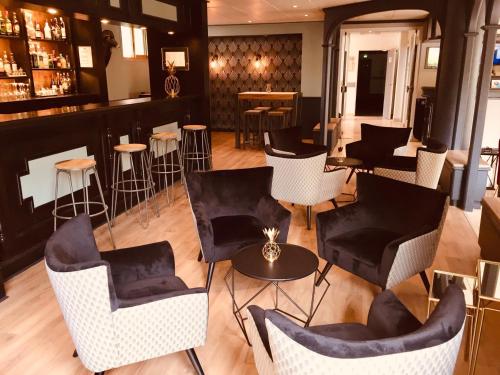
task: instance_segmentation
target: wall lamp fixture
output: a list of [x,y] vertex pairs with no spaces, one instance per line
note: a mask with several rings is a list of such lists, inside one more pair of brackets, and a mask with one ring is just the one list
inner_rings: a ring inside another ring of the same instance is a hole
[[254,64],[255,68],[259,69],[262,65],[262,56],[259,54],[257,54],[255,60]]
[[217,68],[218,64],[218,55],[213,55],[210,62],[210,67],[213,69]]

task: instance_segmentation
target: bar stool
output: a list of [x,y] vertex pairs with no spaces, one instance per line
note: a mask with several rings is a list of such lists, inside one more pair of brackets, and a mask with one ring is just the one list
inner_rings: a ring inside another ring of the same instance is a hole
[[[185,180],[183,162],[178,140],[176,132],[161,132],[152,135],[150,138],[150,145],[149,164],[151,168],[151,173],[158,175],[158,192],[162,191],[162,175],[163,177],[164,188],[166,191],[167,201],[169,204],[175,202],[174,185],[176,173],[180,173],[181,178],[181,182],[186,188]],[[177,156],[177,164],[174,159],[175,153]],[[169,181],[170,180],[171,184],[169,187]]]
[[212,158],[208,138],[207,129],[205,125],[183,125],[182,151],[181,154],[184,160],[183,164],[186,172],[194,171],[194,165],[196,162],[196,171],[204,171],[212,169]]
[[[244,140],[243,145],[245,146],[247,144],[260,145],[262,142],[262,134],[263,122],[264,110],[255,108],[257,109],[252,109],[244,111]],[[252,121],[255,117],[257,120],[257,130],[252,126],[254,122]],[[252,135],[252,141],[250,141],[249,136],[249,130]],[[255,140],[256,136],[255,135],[257,132],[257,143]]]
[[[54,219],[54,232],[57,228],[57,219],[70,220],[73,216],[64,216],[59,213],[59,210],[72,206],[73,208],[73,215],[77,216],[79,212],[76,206],[83,206],[83,212],[92,217],[104,214],[106,218],[107,223],[113,248],[116,248],[111,228],[110,220],[108,214],[108,207],[105,202],[98,174],[95,160],[91,159],[71,159],[55,163],[56,173],[55,194],[53,215]],[[58,207],[59,178],[61,173],[66,175],[68,178],[72,203],[62,205]],[[75,200],[73,188],[72,172],[80,172],[81,176],[83,196],[83,201],[77,202]],[[87,179],[93,172],[95,177],[100,197],[100,202],[90,201],[87,183]],[[92,213],[91,206],[98,207],[99,211]]]
[[284,106],[280,107],[278,107],[277,110],[285,113],[285,118],[286,116],[285,122],[289,128],[290,127],[292,126],[292,119],[294,107]]
[[285,112],[277,110],[278,109],[272,109],[267,112],[267,130],[273,130],[272,127],[273,123],[273,119],[278,119],[281,121],[280,128],[285,128],[286,126],[286,116]]
[[[123,194],[123,201],[126,213],[134,207],[134,194],[136,197],[138,212],[138,221],[145,230],[149,223],[149,217],[148,204],[151,199],[155,207],[156,215],[159,218],[159,208],[156,200],[156,196],[148,158],[146,154],[147,145],[143,144],[122,144],[114,146],[113,167],[112,201],[111,220],[113,226],[115,222],[119,192]],[[124,167],[124,159],[129,161],[130,167],[130,176],[126,179]],[[134,163],[134,154],[140,163]],[[129,205],[127,205],[127,198],[129,198]],[[144,196],[144,203],[141,202]]]

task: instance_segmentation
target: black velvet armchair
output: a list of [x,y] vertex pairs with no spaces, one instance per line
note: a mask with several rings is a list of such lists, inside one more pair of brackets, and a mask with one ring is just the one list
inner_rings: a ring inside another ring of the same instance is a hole
[[319,256],[328,261],[317,283],[319,285],[331,267],[335,265],[385,289],[390,288],[416,274],[420,274],[427,290],[429,285],[425,270],[432,265],[437,249],[448,206],[447,195],[435,190],[366,173],[358,173],[357,179],[358,202],[330,211],[317,214],[317,239]]
[[302,142],[301,127],[291,127],[288,128],[270,131],[266,132],[264,136],[266,145],[270,145],[273,150],[284,152],[297,155],[313,154],[327,152],[327,147],[323,145],[304,143]]
[[361,126],[361,140],[346,144],[346,157],[359,159],[363,161],[363,166],[359,169],[373,169],[375,165],[379,164],[387,158],[403,152],[397,150],[403,148],[407,145],[412,128],[399,128],[378,126],[362,123]]
[[173,251],[169,243],[163,242],[100,253],[97,248],[88,215],[81,214],[67,222],[56,231],[47,242],[45,250],[46,269],[75,346],[77,355],[86,368],[102,375],[106,370],[184,350],[188,355],[198,374],[204,373],[193,349],[205,344],[208,319],[208,296],[204,288],[188,288],[181,278],[176,276]]
[[286,242],[291,218],[291,213],[278,203],[271,195],[271,188],[273,173],[273,167],[260,167],[247,169],[225,170],[192,173],[187,176],[187,182],[189,198],[196,224],[201,245],[201,250],[200,254],[209,264],[206,287],[209,291],[216,262],[231,259],[239,250],[248,245],[266,240],[262,231],[265,227],[278,227],[280,232],[278,242]]
[[369,311],[366,325],[358,323],[341,323],[307,327],[302,327],[274,310],[264,310],[256,306],[248,306],[249,334],[256,365],[259,375],[276,375],[293,374],[297,375],[320,374],[342,375],[381,374],[385,375],[400,374],[414,375],[427,374],[452,375],[454,370],[463,334],[466,310],[463,292],[457,285],[450,285],[426,322],[422,324],[399,300],[389,289],[381,293],[373,301]]

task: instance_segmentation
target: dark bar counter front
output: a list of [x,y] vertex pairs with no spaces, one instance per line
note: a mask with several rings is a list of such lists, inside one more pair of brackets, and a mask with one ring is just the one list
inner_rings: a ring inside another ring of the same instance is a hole
[[[20,35],[14,37],[0,35],[0,47],[14,49],[29,78],[6,78],[1,81],[23,81],[32,85],[27,97],[10,101],[2,99],[0,106],[0,300],[8,294],[4,286],[5,280],[42,259],[45,242],[53,231],[55,162],[71,158],[95,158],[105,199],[110,205],[113,146],[122,143],[138,143],[149,144],[149,137],[160,127],[179,128],[188,123],[206,124],[210,130],[208,87],[208,46],[206,4],[205,0],[122,0],[119,7],[112,7],[109,1],[66,1],[34,0],[30,2],[9,1],[6,7],[0,3],[0,11],[16,11],[21,21]],[[147,27],[147,43],[151,98],[143,98],[108,101],[106,71],[101,33],[101,18],[110,18],[119,22]],[[68,26],[68,42],[50,42],[67,45],[74,92],[52,97],[39,97],[39,89],[33,81],[44,73],[32,68],[28,58],[23,57],[21,45],[26,45],[26,56],[30,56],[27,45],[31,41],[25,21],[25,8],[36,16],[51,10],[46,7],[57,7]],[[164,47],[189,49],[190,71],[177,71],[181,85],[180,97],[166,98],[163,82],[167,76],[161,51]],[[142,7],[151,1],[156,5],[162,3],[177,11],[169,19],[142,13]],[[93,68],[83,68],[77,50],[80,45],[91,47]],[[90,174],[90,201],[99,199],[94,177]],[[93,218],[93,226],[102,224],[105,219],[102,215]],[[69,194],[57,199],[63,204],[71,202]],[[82,199],[82,188],[76,187],[75,200]]]

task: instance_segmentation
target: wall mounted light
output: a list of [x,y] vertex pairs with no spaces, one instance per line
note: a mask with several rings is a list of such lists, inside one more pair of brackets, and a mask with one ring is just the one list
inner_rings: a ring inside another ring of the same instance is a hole
[[214,55],[214,57],[213,55],[210,62],[210,66],[212,69],[216,69],[218,65],[218,55]]
[[47,10],[49,14],[54,15],[55,15],[59,12],[55,9],[53,8],[48,8]]
[[173,35],[176,33],[173,31],[168,31],[168,35]]
[[259,69],[262,65],[262,57],[259,53],[258,55],[257,53],[254,64],[255,68]]
[[101,22],[103,24],[109,24],[110,21],[107,19],[101,19],[100,23]]

